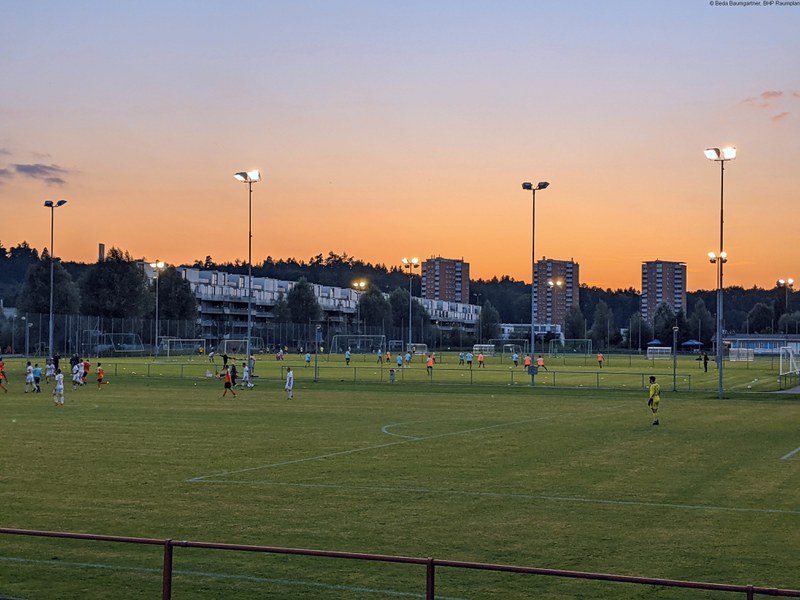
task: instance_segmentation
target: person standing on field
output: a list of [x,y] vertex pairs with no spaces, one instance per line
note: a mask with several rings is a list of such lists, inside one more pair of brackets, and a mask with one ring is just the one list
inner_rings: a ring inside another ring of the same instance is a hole
[[597,357],[598,366],[602,369],[604,360],[604,357],[602,353],[600,352],[598,352]]
[[286,380],[285,387],[285,391],[287,392],[289,400],[293,399],[293,385],[294,375],[290,366],[287,370]]
[[4,393],[8,393],[8,390],[3,383],[4,379],[6,383],[8,383],[7,376],[5,372],[5,365],[1,356],[0,359],[0,388],[4,389]]
[[548,370],[546,366],[543,358],[541,354],[540,354],[537,359],[537,364],[538,368],[544,369],[546,371]]
[[657,426],[659,425],[659,421],[658,410],[660,402],[660,385],[656,381],[656,376],[650,376],[649,380],[650,384],[649,389],[649,394],[648,405],[651,409],[654,419],[652,425]]
[[59,406],[64,406],[64,376],[59,368],[58,370],[57,368],[55,376],[55,387],[53,391],[53,399],[54,405]]
[[235,391],[233,390],[232,383],[232,379],[230,369],[226,367],[223,373],[220,377],[224,380],[224,391],[222,396],[225,397],[229,391],[232,393],[233,397],[236,397]]

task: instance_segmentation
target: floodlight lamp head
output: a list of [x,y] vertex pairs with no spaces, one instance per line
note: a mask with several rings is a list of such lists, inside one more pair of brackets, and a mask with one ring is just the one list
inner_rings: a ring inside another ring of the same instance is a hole
[[782,279],[778,279],[777,282],[778,286],[782,287],[782,286],[786,285],[786,281],[785,280],[781,278]]
[[722,149],[722,158],[725,160],[732,160],[736,158],[737,151],[736,147],[729,146]]
[[538,183],[536,188],[537,190],[541,190],[545,189],[550,185],[549,182],[544,181]]
[[241,182],[248,183],[254,183],[259,182],[261,178],[260,171],[256,170],[251,171],[234,173],[234,178]]
[[719,148],[708,148],[704,150],[705,156],[710,160],[718,160],[721,156],[721,152]]
[[526,191],[530,191],[534,188],[533,187],[531,182],[523,182],[522,185],[522,189]]
[[54,206],[54,204],[52,200],[47,200],[44,202],[44,206],[46,207],[53,208]]
[[63,205],[67,203],[67,200],[63,199],[57,200],[56,207],[64,206]]
[[795,281],[791,278],[790,277],[787,281],[788,286],[791,287],[793,286],[794,282]]

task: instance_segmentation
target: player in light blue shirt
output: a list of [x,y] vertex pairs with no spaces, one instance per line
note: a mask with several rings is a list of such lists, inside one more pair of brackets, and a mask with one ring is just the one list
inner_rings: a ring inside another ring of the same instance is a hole
[[346,366],[350,364],[351,354],[350,350],[348,349],[345,353]]
[[466,359],[467,365],[470,369],[472,368],[473,356],[474,355],[470,352],[469,351],[466,355]]
[[309,367],[310,365],[311,359],[311,355],[308,351],[305,355],[305,367]]

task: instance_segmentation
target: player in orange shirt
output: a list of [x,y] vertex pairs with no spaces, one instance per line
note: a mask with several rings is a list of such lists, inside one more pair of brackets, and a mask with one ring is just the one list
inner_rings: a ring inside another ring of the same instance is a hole
[[102,365],[99,361],[96,369],[97,383],[97,389],[100,390],[102,385],[108,383],[104,381],[104,373]]
[[85,385],[87,380],[91,365],[91,364],[88,359],[84,359],[83,364],[84,369],[82,379],[84,385]]
[[232,387],[232,378],[229,367],[225,367],[224,372],[220,376],[221,379],[224,379],[224,391],[222,396],[225,397],[229,390],[235,398],[236,396],[235,392]]
[[483,354],[484,353],[479,353],[477,358],[478,362],[478,368],[484,367],[485,366],[484,363],[485,358]]
[[435,361],[435,360],[432,353],[428,358],[426,364],[427,372],[429,376],[432,375],[433,368]]
[[537,366],[547,371],[548,370],[546,366],[545,365],[544,360],[541,354],[540,354],[537,359]]
[[532,364],[532,360],[530,356],[531,355],[526,354],[523,364],[526,369],[530,367]]

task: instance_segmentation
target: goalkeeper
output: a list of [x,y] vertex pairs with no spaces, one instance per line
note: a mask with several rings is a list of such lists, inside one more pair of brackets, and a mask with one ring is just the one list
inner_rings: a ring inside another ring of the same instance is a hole
[[659,425],[658,409],[660,402],[660,385],[656,381],[656,376],[650,376],[649,380],[650,384],[649,389],[649,394],[648,405],[651,409],[654,419],[652,425],[657,426]]

